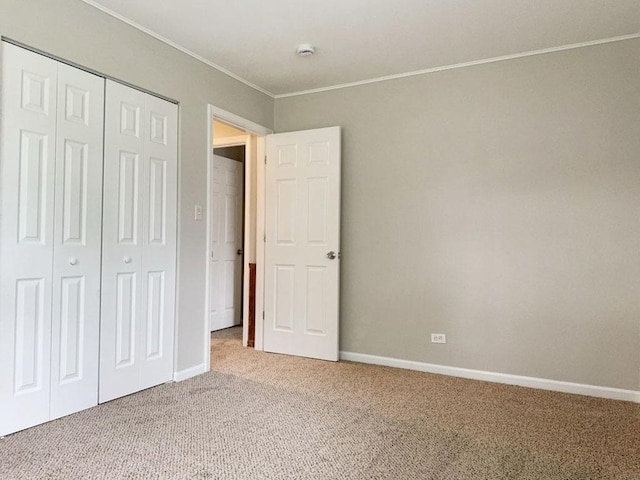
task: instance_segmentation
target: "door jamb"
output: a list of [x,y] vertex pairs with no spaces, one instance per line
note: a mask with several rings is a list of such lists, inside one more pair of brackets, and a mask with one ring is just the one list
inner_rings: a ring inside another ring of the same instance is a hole
[[[210,331],[209,320],[211,300],[210,295],[210,281],[211,269],[209,257],[212,215],[209,207],[211,203],[211,183],[214,140],[212,121],[218,120],[243,130],[257,137],[257,200],[256,223],[256,301],[255,350],[263,350],[263,330],[262,313],[264,302],[264,243],[258,240],[264,237],[264,172],[264,162],[259,160],[265,157],[266,151],[266,135],[273,133],[273,130],[208,103],[206,124],[207,132],[207,186],[206,203],[207,207],[206,224],[206,242],[204,258],[206,262],[205,300],[205,309],[203,321],[203,343],[206,371],[210,371]],[[247,277],[243,275],[244,289],[248,291],[249,287]],[[250,185],[250,177],[247,179],[247,173],[251,170],[246,168],[244,183]],[[250,207],[249,203],[245,202],[245,220],[247,216],[247,211]],[[243,327],[243,341],[245,340],[244,325]]]
[[242,248],[244,252],[242,259],[242,318],[241,318],[243,329],[242,344],[245,348],[248,343],[248,325],[249,287],[249,262],[248,257],[250,249],[251,238],[250,234],[251,230],[250,204],[248,208],[247,206],[251,200],[251,187],[250,182],[252,171],[251,153],[253,140],[250,134],[231,137],[216,139],[214,135],[213,144],[213,148],[228,147],[244,146],[243,176],[243,243]]

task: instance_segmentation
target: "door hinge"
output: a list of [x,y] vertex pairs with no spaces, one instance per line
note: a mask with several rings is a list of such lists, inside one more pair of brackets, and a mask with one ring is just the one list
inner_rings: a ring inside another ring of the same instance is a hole
[[262,314],[262,318],[264,321],[265,317],[265,313],[263,310]]
[[265,154],[264,161],[265,166],[267,163],[267,157]]
[[266,232],[263,237],[263,242],[267,243],[266,242]]

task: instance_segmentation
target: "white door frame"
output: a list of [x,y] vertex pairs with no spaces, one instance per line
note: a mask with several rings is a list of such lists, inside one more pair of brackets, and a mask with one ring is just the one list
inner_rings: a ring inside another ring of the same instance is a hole
[[[203,321],[203,346],[205,355],[206,371],[210,371],[210,338],[209,319],[211,304],[210,292],[211,284],[211,270],[209,258],[212,216],[210,209],[211,200],[213,153],[214,146],[223,146],[223,142],[217,142],[213,137],[212,121],[218,120],[257,136],[257,159],[265,158],[266,150],[265,136],[274,132],[268,128],[213,105],[209,104],[206,127],[207,131],[207,188],[206,245],[204,258],[206,262],[205,309]],[[264,299],[264,243],[258,240],[264,237],[264,184],[265,174],[263,161],[257,161],[257,187],[256,238],[258,239],[256,247],[256,293],[255,340],[254,349],[263,351],[263,328],[262,315]],[[249,285],[248,262],[244,262],[243,269],[243,305],[247,305],[243,309],[243,345],[246,346],[248,335],[248,301]],[[245,154],[245,160],[244,185],[250,185],[251,168]],[[245,188],[244,214],[245,218],[245,230],[250,217],[249,212],[250,204],[245,197],[250,189]],[[233,137],[225,140],[238,140],[250,136],[244,135],[239,137]],[[244,247],[246,253],[249,239],[245,234]],[[247,151],[247,140],[243,140]],[[244,143],[235,143],[236,146]],[[224,144],[225,147],[233,144]]]
[[[244,253],[242,262],[242,319],[243,331],[242,344],[245,348],[248,343],[248,316],[249,294],[249,266],[248,255],[251,239],[249,234],[251,226],[250,210],[247,206],[251,199],[250,197],[251,193],[250,188],[247,188],[247,183],[251,177],[252,164],[249,160],[253,141],[252,136],[247,134],[231,137],[226,137],[218,139],[213,138],[213,148],[244,146],[243,175],[243,220],[244,224],[243,231],[243,244],[242,248]],[[213,280],[209,278],[209,283]],[[208,181],[212,181],[211,177]]]

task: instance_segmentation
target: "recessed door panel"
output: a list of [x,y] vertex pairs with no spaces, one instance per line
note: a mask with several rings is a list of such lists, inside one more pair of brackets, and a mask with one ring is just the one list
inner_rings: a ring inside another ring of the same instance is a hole
[[122,151],[119,158],[118,219],[118,232],[119,242],[125,244],[137,244],[138,232],[139,178],[139,155],[131,152]]
[[47,216],[53,212],[47,210],[47,189],[51,187],[48,181],[49,174],[48,135],[29,131],[21,130],[19,166],[19,191],[18,198],[19,218],[18,222],[19,228],[19,243],[37,243],[43,245],[47,242],[45,237],[47,221]]
[[141,106],[125,102],[121,102],[120,107],[121,112],[120,125],[120,132],[124,135],[140,138],[140,124]]
[[286,178],[276,180],[276,242],[280,245],[292,245],[296,243],[296,231],[297,183],[296,179]]
[[120,368],[132,366],[135,360],[136,328],[137,306],[136,289],[136,273],[119,273],[117,279],[116,316],[115,321],[116,325],[115,352],[115,367]]
[[14,376],[15,382],[14,393],[19,394],[28,393],[35,390],[43,389],[43,370],[48,367],[48,359],[44,358],[44,333],[46,317],[46,311],[44,301],[45,294],[44,287],[44,279],[21,279],[16,282],[15,296],[16,300],[15,333],[15,371]]
[[167,144],[167,131],[168,121],[167,116],[159,113],[151,112],[150,117],[151,121],[150,136],[150,141],[166,146]]
[[36,73],[22,68],[22,89],[21,93],[22,103],[22,108],[29,111],[44,115],[49,115],[52,77]]
[[276,265],[274,271],[274,311],[272,316],[275,330],[291,332],[294,328],[295,310],[295,265]]
[[233,192],[225,194],[224,226],[224,234],[225,242],[234,246],[238,243],[237,234],[237,226],[236,222],[238,205],[237,204],[238,197],[237,192]]
[[279,166],[288,166],[295,167],[297,164],[297,144],[291,144],[289,145],[283,144],[277,146],[277,157]]
[[146,353],[147,359],[152,359],[162,356],[164,319],[164,299],[165,295],[164,280],[164,272],[149,272],[148,276],[147,309],[146,348]]
[[89,125],[89,104],[90,92],[83,88],[67,84],[65,87],[65,119],[70,122],[80,123],[81,124],[87,126]]
[[69,140],[65,140],[63,167],[64,171],[63,215],[62,219],[63,243],[67,245],[86,245],[86,222],[88,193],[87,189],[88,157],[89,146],[85,143]]
[[327,278],[327,268],[323,266],[307,266],[306,277],[306,296],[305,329],[306,334],[322,335],[326,335],[326,306],[327,300],[326,296]]
[[223,287],[224,291],[223,295],[224,301],[223,305],[226,311],[233,310],[235,307],[235,292],[236,284],[235,280],[236,274],[236,259],[224,261],[224,282]]
[[86,301],[84,277],[66,277],[61,280],[61,312],[59,364],[61,384],[82,379],[82,360],[84,355],[85,343],[84,331],[86,319],[85,314],[85,305]]
[[307,243],[311,244],[324,246],[328,245],[327,233],[328,193],[328,180],[325,176],[320,178],[309,178],[307,181],[308,203],[307,218]]
[[319,142],[317,143],[312,143],[308,144],[308,160],[310,165],[317,165],[319,164],[328,165],[330,160],[330,146],[329,142]]
[[149,202],[149,242],[153,244],[164,244],[165,240],[166,199],[166,161],[161,159],[151,158],[149,166],[149,191],[150,195]]

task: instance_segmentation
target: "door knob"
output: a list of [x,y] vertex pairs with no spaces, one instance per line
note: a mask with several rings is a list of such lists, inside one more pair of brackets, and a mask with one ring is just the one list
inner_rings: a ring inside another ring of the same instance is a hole
[[331,251],[326,254],[326,255],[328,259],[332,260],[336,258],[337,256],[335,252],[333,251]]
[[123,261],[124,261],[125,264],[127,264],[131,263],[132,259],[131,257],[124,257]]
[[69,260],[69,264],[73,266],[77,264],[78,262],[79,261],[75,258],[70,258]]
[[242,249],[238,249],[237,251],[237,255],[241,255],[243,254],[243,250]]

